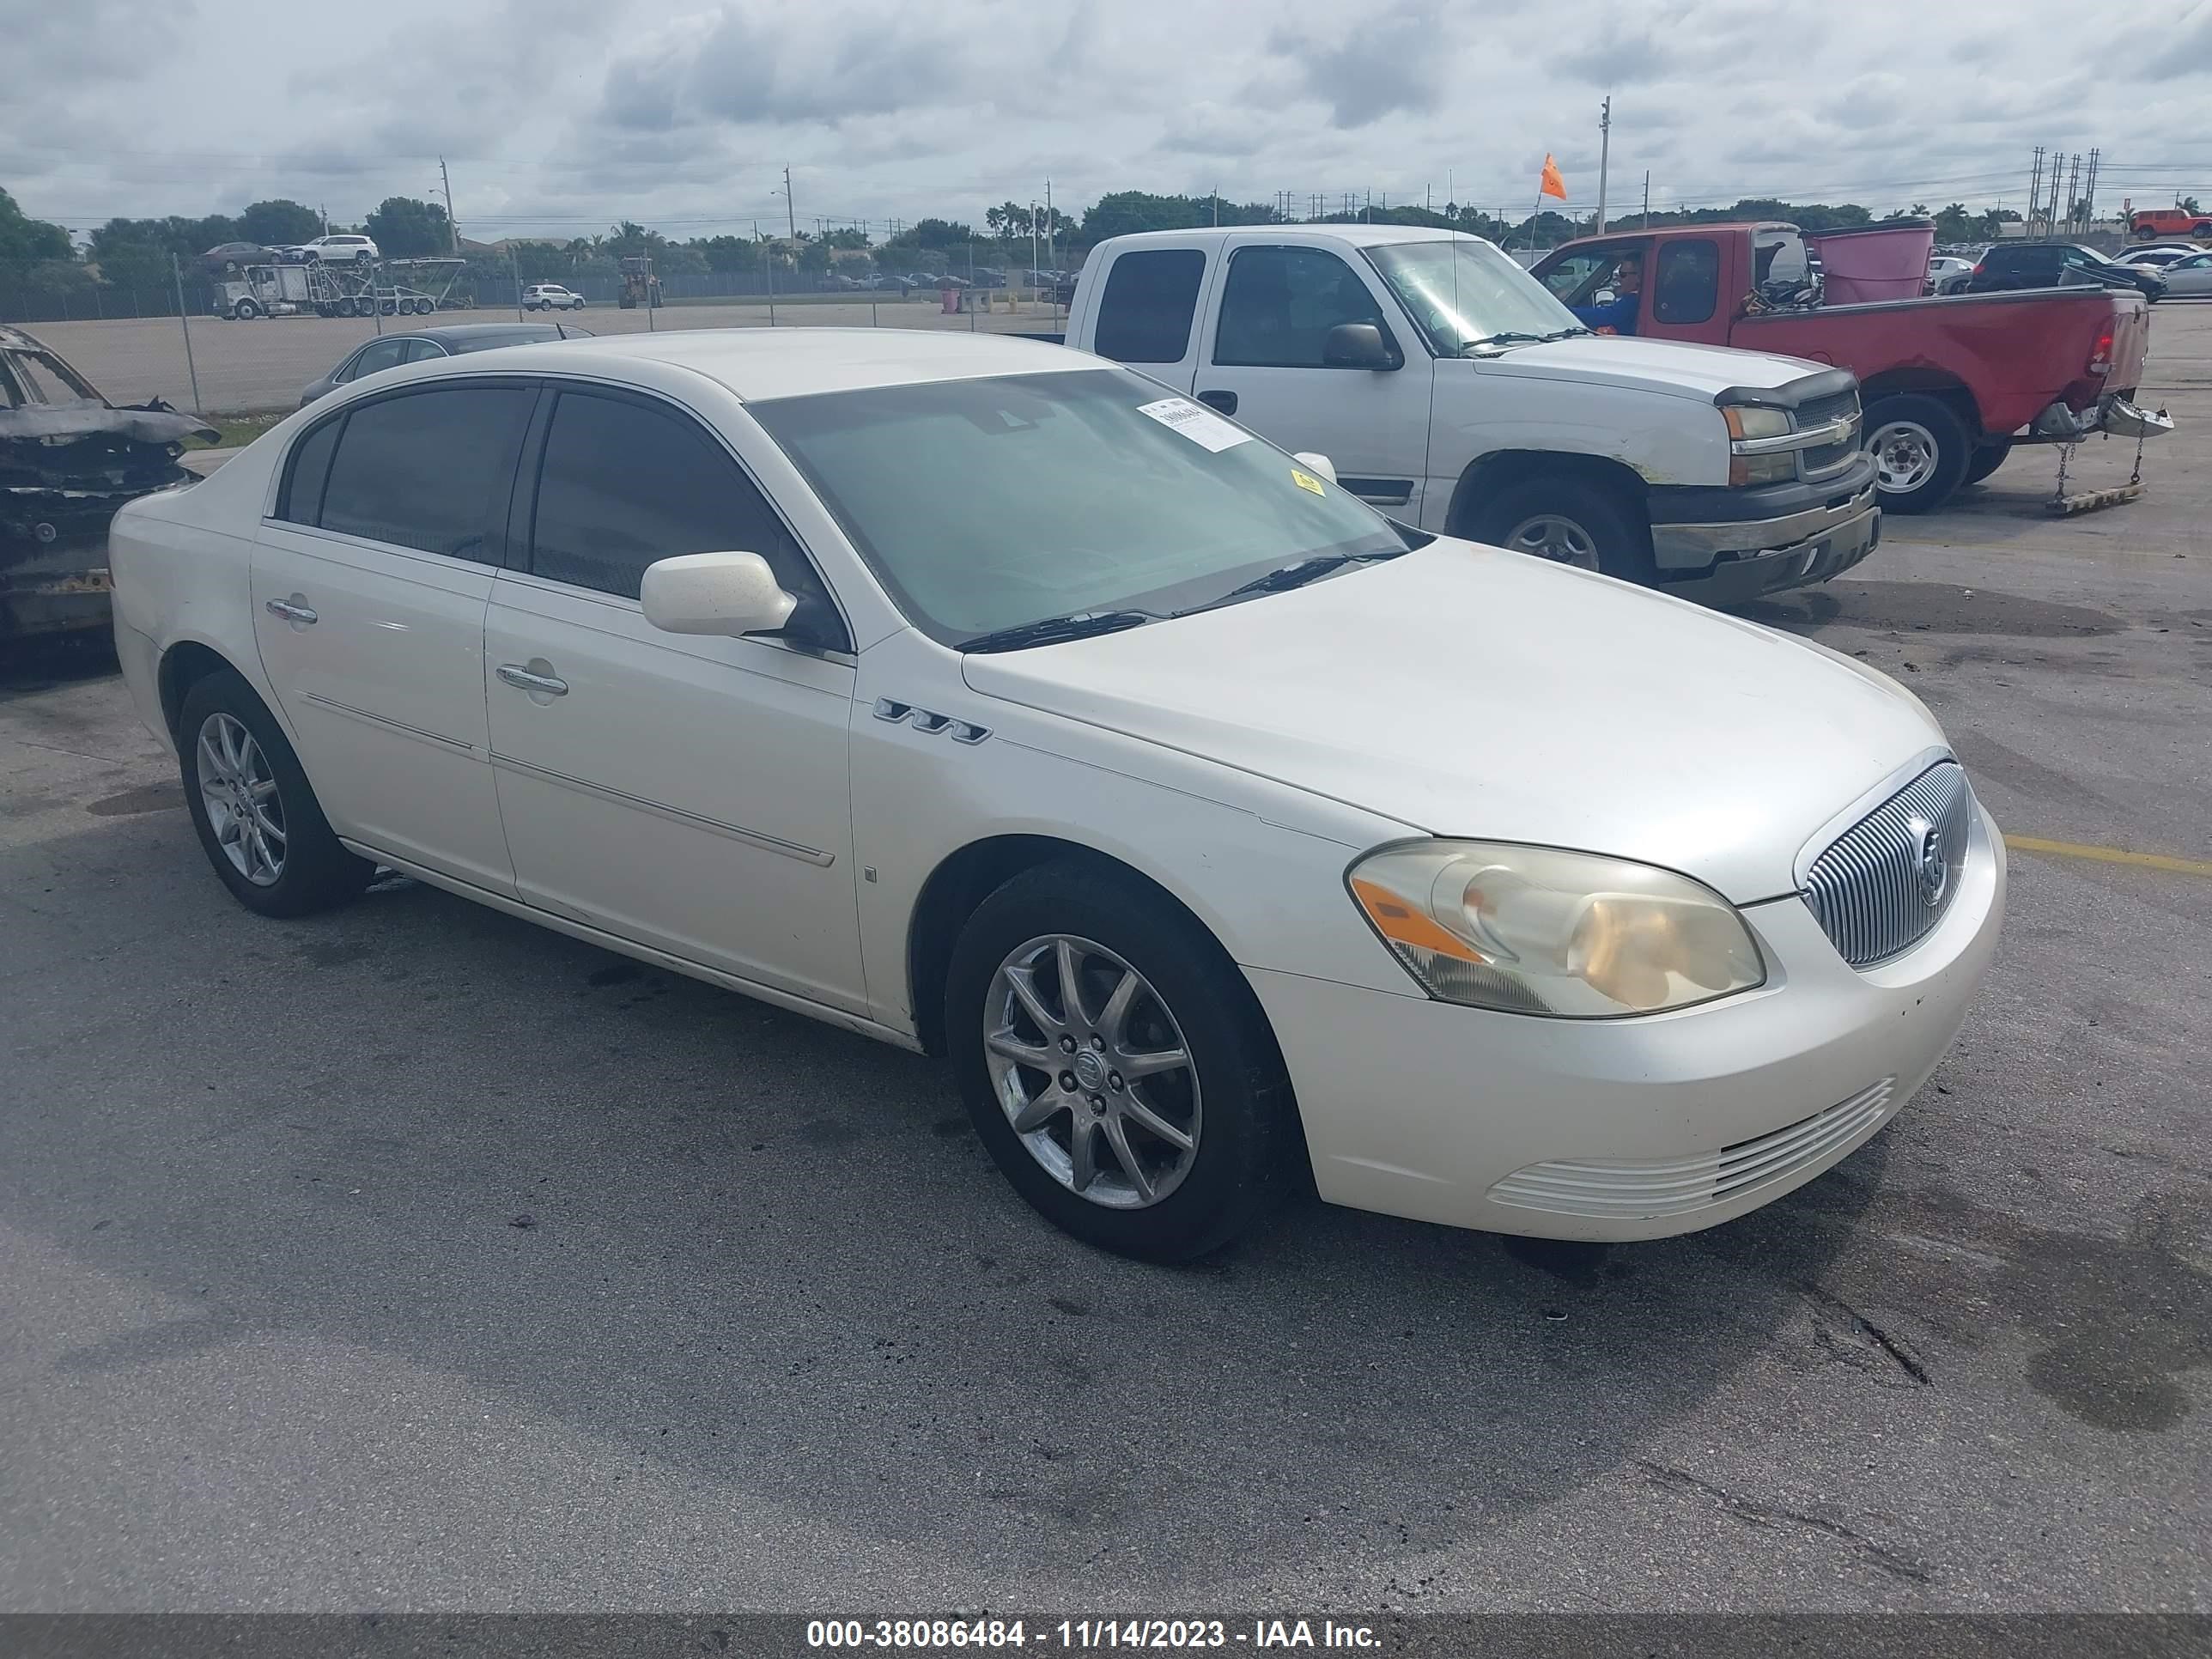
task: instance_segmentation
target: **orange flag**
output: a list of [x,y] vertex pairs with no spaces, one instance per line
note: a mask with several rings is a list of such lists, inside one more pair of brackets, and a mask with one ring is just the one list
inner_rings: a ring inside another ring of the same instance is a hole
[[1540,198],[1549,197],[1562,200],[1567,199],[1568,193],[1562,177],[1553,156],[1547,153],[1543,161],[1540,185]]

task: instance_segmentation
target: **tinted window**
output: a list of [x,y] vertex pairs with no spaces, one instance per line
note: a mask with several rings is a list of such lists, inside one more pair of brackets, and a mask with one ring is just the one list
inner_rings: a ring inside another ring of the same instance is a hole
[[312,429],[293,449],[276,516],[286,520],[311,525],[317,522],[330,461],[343,422],[343,416],[326,421]]
[[339,376],[342,380],[351,381],[374,372],[398,365],[402,360],[402,355],[407,342],[393,338],[377,341],[362,349],[347,370]]
[[759,491],[722,448],[690,419],[648,404],[566,392],[559,398],[546,440],[536,505],[530,568],[538,575],[627,598],[638,598],[644,568],[660,559],[700,551],[752,551],[766,557],[786,592],[826,605],[819,580]]
[[1179,362],[1187,353],[1206,258],[1197,249],[1136,251],[1118,257],[1109,275],[1095,331],[1095,349],[1099,355],[1126,362]]
[[441,357],[447,355],[442,347],[433,341],[416,339],[406,342],[402,361],[410,363]]
[[1221,365],[1322,368],[1327,337],[1334,327],[1346,323],[1370,323],[1389,329],[1372,295],[1352,268],[1333,254],[1316,248],[1257,247],[1239,250],[1231,260],[1225,283],[1213,361]]
[[452,387],[407,393],[355,406],[347,418],[324,495],[319,521],[323,528],[428,551],[489,562],[498,562],[516,462],[536,393],[521,387]]
[[1651,315],[1660,323],[1682,325],[1702,323],[1710,319],[1717,308],[1718,290],[1718,254],[1717,243],[1704,239],[1667,243],[1660,248]]

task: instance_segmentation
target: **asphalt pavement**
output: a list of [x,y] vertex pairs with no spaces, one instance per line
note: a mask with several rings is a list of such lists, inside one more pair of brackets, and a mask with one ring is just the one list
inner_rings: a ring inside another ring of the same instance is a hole
[[[1961,1039],[1923,1094],[1864,1151],[1785,1200],[1709,1233],[1606,1251],[1540,1248],[1313,1206],[1201,1267],[1167,1272],[1095,1255],[1034,1218],[988,1164],[939,1066],[397,880],[337,915],[276,924],[235,906],[204,866],[167,759],[97,651],[41,653],[0,673],[0,1609],[715,1609],[1077,1615],[1241,1608],[2212,1610],[2212,311],[2160,311],[2153,386],[2184,425],[2152,458],[2143,501],[2077,521],[2045,517],[2051,458],[2025,453],[1943,515],[1891,521],[1885,545],[1849,579],[1751,612],[1865,658],[1929,702],[2015,846],[2006,938]],[[2095,483],[2126,477],[2128,455],[2100,444],[2084,460]]]

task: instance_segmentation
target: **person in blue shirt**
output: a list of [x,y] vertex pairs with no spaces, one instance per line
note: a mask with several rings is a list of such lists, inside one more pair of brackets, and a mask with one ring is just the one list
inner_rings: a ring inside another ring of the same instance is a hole
[[1641,301],[1642,258],[1639,253],[1625,254],[1612,274],[1611,283],[1615,297],[1609,301],[1569,307],[1579,321],[1596,332],[1630,336],[1634,334]]

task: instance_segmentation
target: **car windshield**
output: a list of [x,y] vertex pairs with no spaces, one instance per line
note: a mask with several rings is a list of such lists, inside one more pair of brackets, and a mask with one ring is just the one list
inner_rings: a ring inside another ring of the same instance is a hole
[[1203,407],[1126,369],[1099,368],[879,387],[751,403],[748,409],[795,463],[910,620],[939,642],[954,646],[1044,619],[1113,611],[1163,616],[1218,600],[1260,574],[1322,556],[1384,556],[1407,545],[1382,517],[1282,453]]
[[1376,246],[1365,250],[1368,257],[1438,353],[1455,357],[1487,343],[1514,343],[1583,331],[1583,324],[1542,284],[1493,245],[1474,237]]

